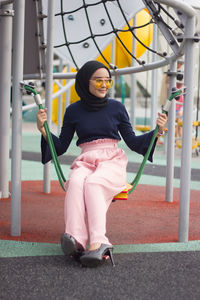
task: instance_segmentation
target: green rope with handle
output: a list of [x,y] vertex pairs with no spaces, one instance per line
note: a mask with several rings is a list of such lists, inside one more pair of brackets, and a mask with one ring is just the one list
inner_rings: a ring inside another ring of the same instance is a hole
[[135,189],[138,184],[142,174],[147,161],[151,151],[156,138],[156,136],[158,132],[159,127],[157,125],[156,127],[153,134],[152,138],[146,153],[144,157],[140,167],[137,174],[136,175],[134,179],[130,184],[133,186],[128,192],[128,194],[131,194]]
[[[44,122],[44,127],[46,134],[47,140],[50,150],[50,151],[55,168],[59,182],[63,190],[65,191],[63,181],[66,182],[66,180],[61,168],[60,163],[59,163],[55,147],[51,133],[47,121]],[[29,85],[24,85],[24,89],[30,93],[34,95],[35,101],[40,109],[44,109],[43,105],[41,103],[41,99],[39,95],[35,90],[34,88]]]
[[[44,126],[47,138],[47,140],[50,150],[52,158],[58,178],[60,184],[63,190],[65,191],[63,181],[66,182],[66,180],[61,168],[57,155],[55,147],[51,133],[49,129],[48,123],[49,122],[45,121]],[[146,153],[144,157],[139,170],[131,184],[133,187],[129,190],[128,194],[132,193],[135,189],[138,184],[149,156],[155,141],[158,132],[159,126],[158,128],[158,124],[155,129],[150,143]],[[44,109],[42,103],[40,96],[35,90],[32,86],[25,84],[22,82],[23,87],[28,93],[33,94],[35,101],[39,108],[40,109]],[[182,94],[182,90],[181,89],[173,92],[172,93],[166,102],[166,103],[162,110],[162,113],[168,113],[172,100]]]
[[[128,192],[128,194],[130,194],[135,190],[136,186],[137,186],[142,174],[147,161],[153,146],[159,129],[159,128],[158,124],[155,129],[150,143],[146,153],[144,157],[140,167],[134,179],[131,183],[132,187]],[[181,89],[179,90],[174,91],[176,92],[172,92],[172,93],[166,102],[164,108],[163,106],[162,113],[163,113],[167,114],[171,105],[172,100],[182,94],[182,90]]]

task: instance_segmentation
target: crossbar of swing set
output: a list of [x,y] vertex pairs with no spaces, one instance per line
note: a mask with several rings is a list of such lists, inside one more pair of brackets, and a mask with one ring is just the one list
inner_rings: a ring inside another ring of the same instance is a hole
[[[170,56],[164,57],[166,58],[155,62],[140,66],[129,67],[112,70],[112,68],[110,71],[113,77],[114,76],[125,75],[139,73],[149,71],[163,67],[169,65],[171,60],[175,61],[176,60],[182,56],[182,50],[184,46],[184,40],[180,46],[179,52],[178,54],[174,54]],[[77,73],[73,72],[69,72],[63,73],[56,72],[58,73],[53,73],[53,79],[75,79]],[[26,80],[32,80],[30,79],[37,80],[35,79],[41,80],[46,79],[46,74],[44,73],[43,72],[42,76],[38,73],[39,74],[28,74],[24,75],[23,79]]]

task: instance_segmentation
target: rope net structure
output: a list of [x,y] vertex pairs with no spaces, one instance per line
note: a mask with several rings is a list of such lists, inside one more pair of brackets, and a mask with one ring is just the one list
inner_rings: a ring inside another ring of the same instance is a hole
[[[55,14],[56,20],[56,24],[60,24],[57,34],[58,38],[54,47],[57,50],[62,48],[62,52],[66,51],[68,54],[75,68],[78,70],[80,66],[83,62],[80,62],[80,56],[83,56],[84,61],[84,51],[88,49],[93,50],[97,54],[95,58],[100,55],[105,63],[112,68],[116,68],[103,53],[103,51],[110,41],[116,38],[125,52],[132,57],[138,65],[144,65],[145,61],[138,59],[135,54],[130,51],[125,43],[120,36],[120,33],[125,32],[130,32],[133,38],[147,50],[161,57],[166,57],[168,53],[164,52],[162,53],[146,45],[136,33],[137,29],[145,27],[151,24],[162,24],[163,29],[168,32],[168,42],[170,46],[175,46],[178,50],[180,47],[177,41],[183,33],[184,25],[181,20],[176,19],[164,6],[154,1],[135,1],[135,4],[128,10],[124,0],[103,0],[99,1],[91,0],[77,0],[67,5],[66,1],[60,0]],[[149,21],[139,26],[131,26],[129,21],[139,10],[145,7],[150,9],[151,17]],[[173,29],[165,20],[167,16],[176,25]],[[124,25],[127,26],[125,30]],[[76,52],[74,50],[76,46]]]

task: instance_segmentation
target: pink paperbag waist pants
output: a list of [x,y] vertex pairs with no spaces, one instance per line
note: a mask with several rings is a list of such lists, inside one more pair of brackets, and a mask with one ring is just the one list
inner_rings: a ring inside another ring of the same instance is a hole
[[97,243],[111,244],[106,236],[106,215],[108,208],[112,201],[113,197],[124,189],[126,185],[126,174],[127,158],[125,152],[117,147],[118,140],[106,139],[101,139],[82,144],[80,145],[82,152],[72,164],[69,179],[66,184],[65,211],[65,232],[71,235],[85,248],[89,239],[90,244]]

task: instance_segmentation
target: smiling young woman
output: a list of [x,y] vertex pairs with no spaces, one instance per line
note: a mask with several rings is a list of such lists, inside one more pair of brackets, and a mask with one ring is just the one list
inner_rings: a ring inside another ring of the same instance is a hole
[[112,88],[113,84],[113,80],[110,77],[108,72],[105,68],[101,68],[94,72],[94,73],[89,81],[89,89],[90,93],[98,97],[103,98],[104,98],[108,90],[108,89]]
[[[75,88],[81,100],[72,104],[67,108],[64,117],[61,133],[59,137],[52,134],[53,139],[58,156],[66,152],[76,131],[78,137],[77,144],[81,149],[81,154],[76,158],[72,164],[69,179],[66,183],[65,208],[64,206],[65,220],[65,232],[61,238],[61,246],[64,254],[80,261],[83,266],[94,267],[105,261],[104,257],[108,254],[114,266],[114,262],[112,254],[113,247],[106,235],[106,214],[114,196],[123,190],[126,186],[126,168],[128,159],[124,151],[118,148],[118,143],[122,137],[125,142],[130,149],[144,156],[151,141],[154,131],[138,136],[136,136],[130,123],[128,114],[124,105],[116,100],[108,98],[108,89],[112,87],[112,81],[109,69],[101,63],[96,61],[89,61],[81,67],[76,76]],[[46,109],[38,111],[37,118],[37,122],[38,128],[42,134],[41,148],[42,152],[42,162],[46,163],[51,160],[51,155],[49,147],[46,141],[46,137],[44,129],[44,122],[47,120]],[[159,114],[157,121],[158,126],[161,133],[166,125],[167,119],[165,114]],[[156,141],[149,156],[151,162],[156,143]]]

